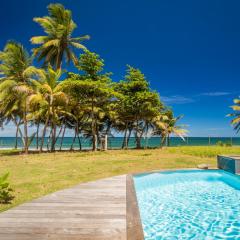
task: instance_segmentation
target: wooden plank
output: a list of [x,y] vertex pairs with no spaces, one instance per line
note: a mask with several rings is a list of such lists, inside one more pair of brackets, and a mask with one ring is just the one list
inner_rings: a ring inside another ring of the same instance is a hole
[[3,240],[14,240],[12,239],[21,240],[124,240],[126,239],[125,236],[118,233],[114,234],[114,233],[109,234],[109,236],[108,237],[105,233],[104,236],[96,235],[92,236],[88,235],[79,235],[59,234],[36,234],[38,233],[32,234],[6,234],[0,233],[0,239]]
[[126,182],[126,191],[127,211],[127,220],[126,218],[127,224],[127,240],[144,240],[144,236],[142,226],[137,200],[136,195],[134,184],[133,180],[132,175],[127,175]]
[[59,234],[84,235],[91,235],[102,236],[103,234],[107,235],[112,233],[117,234],[115,233],[119,233],[123,230],[122,229],[117,227],[118,226],[111,227],[111,226],[103,228],[97,227],[97,226],[90,228],[86,226],[70,227],[50,226],[44,226],[40,225],[38,228],[37,226],[31,227],[28,226],[24,227],[10,227],[0,228],[1,233],[10,234],[10,233],[19,234],[35,234],[33,233],[40,234],[47,234],[45,233],[52,234],[56,234],[61,235]]
[[10,211],[2,212],[0,215],[0,217],[3,217],[9,214],[15,214],[13,215],[19,214],[23,214],[27,213],[32,214],[38,213],[39,214],[51,213],[55,214],[59,213],[59,214],[63,213],[64,214],[95,214],[93,213],[102,214],[116,214],[120,212],[121,213],[125,211],[125,205],[122,209],[122,207],[118,208],[117,207],[113,208],[108,207],[107,209],[103,209],[96,207],[86,207],[80,208],[76,210],[76,209],[70,210],[72,209],[65,210],[59,209],[61,208],[43,209],[33,209],[25,208],[19,207],[21,208],[15,208]]
[[111,213],[107,213],[104,211],[100,212],[90,213],[82,213],[68,212],[66,215],[66,212],[60,213],[62,212],[57,212],[51,213],[47,212],[43,213],[36,212],[38,213],[33,213],[29,212],[21,213],[15,214],[17,213],[12,213],[4,214],[0,215],[0,219],[3,218],[3,219],[10,218],[34,218],[37,214],[37,218],[55,218],[55,217],[63,219],[66,218],[71,218],[76,217],[82,219],[80,218],[89,219],[93,218],[96,219],[125,219],[126,215],[125,214]]
[[28,203],[23,204],[17,207],[0,214],[0,240],[38,240],[51,239],[82,240],[80,239],[89,240],[126,240],[126,175],[121,176],[110,178],[88,183],[80,184],[72,188],[59,191]]
[[[77,210],[82,210],[86,209],[86,210],[92,207],[94,207],[98,210],[101,210],[102,205],[94,205],[94,206],[90,204],[81,204],[83,205],[73,206],[64,206],[64,208],[63,209],[63,205],[53,206],[46,205],[40,206],[22,206],[18,207],[18,209],[25,210],[59,210],[59,211],[62,210],[68,211],[69,210],[74,210],[79,211]],[[126,204],[119,204],[115,205],[111,204],[108,204],[110,209],[115,209],[120,212],[122,210],[126,210]]]

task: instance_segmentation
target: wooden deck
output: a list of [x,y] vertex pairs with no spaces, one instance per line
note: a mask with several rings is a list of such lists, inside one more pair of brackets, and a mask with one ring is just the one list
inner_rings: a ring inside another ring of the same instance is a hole
[[0,240],[43,240],[47,239],[56,240],[126,240],[127,236],[126,205],[126,175],[123,175],[92,182],[81,184],[69,189],[62,190],[25,204],[24,204],[0,214]]

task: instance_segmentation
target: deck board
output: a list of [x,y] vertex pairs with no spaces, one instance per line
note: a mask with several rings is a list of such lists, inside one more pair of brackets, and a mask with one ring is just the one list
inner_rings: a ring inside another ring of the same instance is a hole
[[54,240],[105,240],[126,240],[126,175],[123,175],[92,182],[80,184],[71,188],[59,191],[46,196],[21,205],[0,214],[0,239],[3,240],[43,240],[47,239]]

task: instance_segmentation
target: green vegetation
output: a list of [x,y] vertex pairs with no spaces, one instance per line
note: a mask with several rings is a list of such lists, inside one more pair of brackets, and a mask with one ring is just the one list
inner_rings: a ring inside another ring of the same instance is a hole
[[34,18],[34,21],[39,24],[47,35],[43,36],[36,36],[31,38],[31,43],[40,45],[41,46],[33,49],[34,55],[37,56],[39,61],[43,60],[45,64],[51,63],[56,69],[60,69],[63,61],[64,56],[68,62],[72,61],[75,63],[77,62],[77,58],[71,48],[84,49],[86,48],[81,43],[81,42],[89,39],[89,36],[87,35],[79,37],[72,37],[72,33],[77,26],[72,19],[72,14],[70,10],[65,9],[63,5],[59,4],[49,4],[48,9],[49,16],[41,17]]
[[[81,42],[90,39],[88,35],[77,37],[72,36],[77,26],[73,20],[71,11],[60,4],[49,4],[48,9],[48,16],[34,18],[35,22],[41,26],[45,35],[32,37],[31,42],[39,46],[32,49],[33,56],[19,43],[12,41],[7,43],[4,49],[0,53],[0,110],[0,123],[2,127],[12,121],[16,127],[16,141],[15,148],[17,148],[17,136],[21,137],[26,155],[33,139],[36,138],[36,147],[41,153],[45,145],[44,141],[47,137],[47,149],[55,152],[55,144],[59,138],[63,139],[67,128],[74,131],[72,146],[77,139],[81,150],[81,137],[91,138],[93,150],[96,150],[101,138],[105,135],[111,136],[115,131],[124,134],[122,148],[128,148],[129,136],[135,136],[137,148],[141,148],[141,140],[143,136],[157,135],[162,137],[162,146],[168,138],[171,133],[183,137],[187,131],[176,125],[180,117],[175,117],[172,111],[160,101],[159,94],[151,89],[148,81],[142,72],[138,69],[127,65],[126,76],[117,82],[112,82],[111,73],[104,72],[104,60],[97,54],[89,51]],[[74,73],[66,70],[69,62],[75,66]],[[29,126],[35,126],[36,131],[29,137]],[[40,68],[33,66],[34,56],[39,62]],[[82,53],[77,57],[76,49],[81,49]]]
[[234,128],[237,132],[238,133],[240,129],[240,99],[234,99],[234,104],[236,104],[230,107],[235,111],[227,116],[229,116],[233,117],[232,121],[231,122],[234,127]]
[[91,181],[107,177],[129,173],[140,172],[162,169],[191,168],[195,168],[198,164],[207,163],[212,167],[216,167],[216,154],[240,154],[240,147],[228,147],[210,146],[208,147],[176,147],[157,149],[135,150],[118,150],[90,152],[62,152],[35,154],[24,155],[24,154],[9,155],[0,154],[0,175],[7,171],[11,173],[9,180],[16,196],[12,204],[4,205],[0,205],[2,211],[22,203],[60,189],[66,188],[82,182]]
[[180,147],[172,147],[167,150],[171,153],[176,153],[189,155],[196,156],[204,158],[210,158],[215,157],[222,154],[225,155],[239,155],[240,153],[240,147],[235,146],[237,147],[219,146],[191,146],[193,147],[187,146],[184,146]]
[[0,176],[0,204],[10,204],[13,199],[14,199],[14,196],[12,194],[13,190],[10,187],[10,186],[9,182],[7,182],[9,175],[9,173],[6,173],[2,176]]
[[225,143],[221,141],[219,141],[215,144],[218,146],[232,147],[230,146],[232,146],[231,142],[227,142]]

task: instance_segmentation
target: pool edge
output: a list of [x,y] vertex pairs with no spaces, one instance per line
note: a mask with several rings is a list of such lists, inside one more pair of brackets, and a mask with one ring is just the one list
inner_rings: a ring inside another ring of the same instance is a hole
[[152,170],[148,171],[134,172],[131,174],[132,177],[143,174],[151,174],[159,172],[173,171],[184,170],[210,170],[208,171],[215,170],[220,170],[219,168],[215,167],[211,167],[207,169],[193,168],[174,168],[166,169]]
[[141,219],[140,216],[139,208],[134,184],[133,177],[130,173],[126,177],[126,203],[127,227],[127,240],[144,240],[144,236]]

